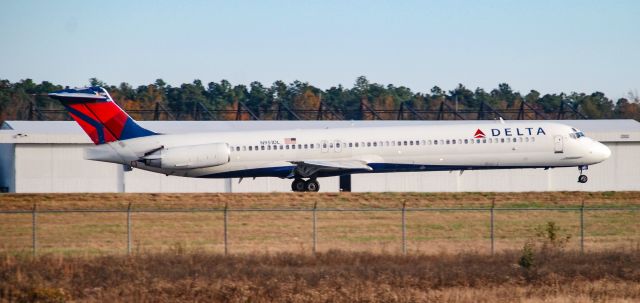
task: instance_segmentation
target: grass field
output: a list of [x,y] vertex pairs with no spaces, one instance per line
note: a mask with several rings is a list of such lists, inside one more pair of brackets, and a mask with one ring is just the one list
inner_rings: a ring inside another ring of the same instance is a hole
[[380,254],[331,251],[315,255],[286,253],[266,254],[241,254],[226,256],[220,254],[188,253],[174,251],[157,254],[142,254],[131,257],[117,255],[94,257],[64,257],[52,255],[34,258],[0,254],[0,302],[63,302],[67,301],[86,302],[534,302],[638,302],[640,298],[640,251],[610,251],[579,253],[548,250],[536,250],[533,255],[533,264],[527,267],[520,265],[521,252],[515,251],[504,252],[491,256],[471,253],[403,256],[395,254]]
[[[639,208],[640,192],[573,193],[510,193],[420,194],[416,193],[338,194],[84,194],[0,195],[0,210],[31,209],[35,202],[38,210],[103,209],[127,209],[129,202],[134,210],[222,209],[226,206],[231,209],[313,208],[314,203],[319,208],[356,209],[348,212],[317,211],[318,253],[312,255],[312,213],[308,211],[284,212],[228,212],[228,255],[224,255],[223,212],[193,213],[132,213],[133,255],[126,256],[127,235],[126,213],[38,213],[37,218],[38,257],[31,257],[32,214],[0,214],[0,302],[311,302],[640,302],[640,212],[629,210],[585,211],[585,253],[580,253],[579,211],[521,211],[526,208],[604,207]],[[402,255],[401,212],[364,212],[357,209],[401,208],[404,202],[410,208],[488,208],[492,206],[512,209],[495,212],[496,254],[490,255],[490,212],[486,210],[406,212],[408,255]],[[550,221],[557,227],[552,233],[544,230]]]
[[[570,192],[566,193],[475,193],[449,194],[397,193],[283,194],[0,194],[0,210],[31,209],[36,202],[38,210],[65,209],[126,209],[130,202],[134,210],[202,208],[251,208],[263,209],[284,208],[307,209],[316,204],[318,208],[400,208],[404,202],[409,208],[428,208],[445,207],[460,208],[497,206],[503,208],[578,207],[583,203],[588,207],[640,207],[640,192],[603,192],[593,193]],[[86,254],[91,255],[125,253],[127,242],[126,213],[44,213],[38,215],[38,253]],[[134,253],[167,251],[178,248],[185,251],[204,251],[220,253],[224,251],[223,216],[221,212],[205,213],[132,213],[132,241]],[[490,249],[490,215],[488,211],[461,211],[415,212],[410,211],[406,213],[407,233],[407,248],[409,253],[432,254],[459,252],[477,252],[488,253]],[[239,212],[229,211],[228,216],[228,250],[232,253],[265,252],[282,252],[309,253],[312,248],[312,212]],[[317,212],[317,250],[324,251],[333,249],[387,253],[402,252],[401,212]],[[579,213],[575,211],[520,211],[512,210],[495,212],[495,247],[497,251],[521,248],[524,242],[537,236],[537,229],[551,221],[559,226],[561,235],[568,237],[567,249],[578,249],[580,244]],[[640,243],[640,211],[586,211],[585,216],[585,249],[593,251],[614,248],[635,249]],[[31,214],[0,214],[0,251],[15,253],[31,253]]]

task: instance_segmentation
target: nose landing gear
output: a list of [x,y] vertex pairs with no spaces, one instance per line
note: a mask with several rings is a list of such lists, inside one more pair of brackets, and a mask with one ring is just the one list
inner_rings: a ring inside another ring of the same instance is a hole
[[296,178],[292,183],[292,190],[295,192],[318,192],[320,187],[318,181],[314,178],[312,178],[306,181],[302,179]]
[[580,174],[578,178],[578,182],[581,183],[587,183],[588,179],[588,177],[587,176],[583,174],[583,170],[587,170],[588,168],[588,166],[584,165],[586,166],[579,166],[578,168],[580,172]]
[[588,177],[585,175],[580,175],[578,178],[578,182],[581,183],[586,183],[588,181]]

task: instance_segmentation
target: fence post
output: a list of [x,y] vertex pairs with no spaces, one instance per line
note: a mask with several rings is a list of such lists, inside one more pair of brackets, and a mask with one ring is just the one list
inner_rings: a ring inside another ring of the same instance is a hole
[[313,241],[312,246],[312,250],[313,254],[316,254],[317,250],[317,202],[314,202],[314,204],[312,212],[312,237]]
[[490,231],[491,251],[491,255],[494,255],[495,251],[495,243],[494,226],[494,222],[495,202],[495,197],[492,201],[491,207],[490,210]]
[[228,230],[228,205],[229,204],[225,203],[224,211],[223,216],[224,214],[224,254],[227,255],[228,253],[228,238],[227,234]]
[[580,247],[581,253],[584,253],[584,200],[582,200],[582,202],[580,210]]
[[131,255],[132,244],[131,229],[131,202],[129,202],[127,210],[127,255]]
[[37,254],[37,207],[36,203],[33,204],[32,213],[32,252],[34,258]]
[[402,249],[403,255],[406,255],[407,253],[407,249],[406,230],[406,201],[403,201],[402,210]]

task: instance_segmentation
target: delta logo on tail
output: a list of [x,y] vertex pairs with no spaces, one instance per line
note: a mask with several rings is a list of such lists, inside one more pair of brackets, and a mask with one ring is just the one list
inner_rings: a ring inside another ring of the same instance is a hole
[[67,89],[49,93],[48,96],[54,99],[60,100],[71,116],[81,127],[92,140],[96,144],[101,144],[138,137],[155,135],[156,133],[143,128],[139,125],[115,103],[107,91],[100,87],[88,87],[90,88],[72,89]]
[[484,133],[479,129],[477,129],[477,131],[475,133],[474,138],[484,138],[486,137]]

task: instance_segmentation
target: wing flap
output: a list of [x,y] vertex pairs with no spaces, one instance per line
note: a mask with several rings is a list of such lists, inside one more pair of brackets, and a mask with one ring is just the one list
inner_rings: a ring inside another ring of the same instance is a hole
[[366,162],[358,160],[308,160],[310,161],[291,162],[298,165],[305,165],[318,167],[323,168],[343,169],[348,170],[360,169],[369,171],[373,170]]
[[302,177],[313,177],[320,174],[339,175],[344,172],[351,172],[358,170],[372,171],[374,169],[365,162],[360,160],[316,160],[294,161],[290,161],[297,166],[295,168],[287,178]]

